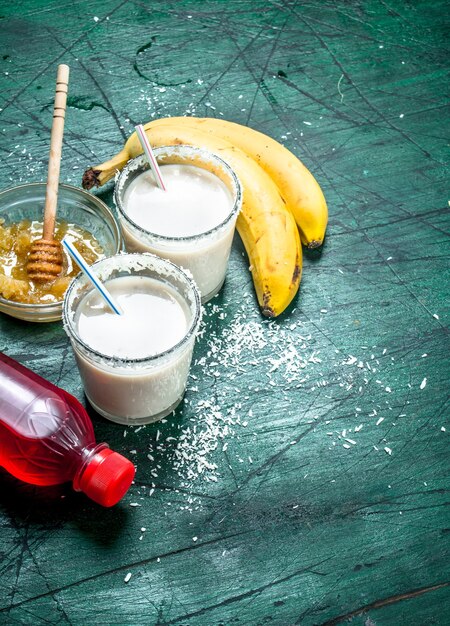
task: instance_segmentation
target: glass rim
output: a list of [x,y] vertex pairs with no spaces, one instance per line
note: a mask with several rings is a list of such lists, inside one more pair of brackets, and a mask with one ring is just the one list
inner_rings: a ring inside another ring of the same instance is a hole
[[[229,175],[235,190],[235,197],[233,201],[232,209],[225,219],[217,225],[206,231],[197,234],[185,236],[168,236],[155,233],[144,228],[131,219],[129,215],[125,212],[122,201],[123,190],[119,190],[121,180],[125,182],[121,185],[125,189],[125,183],[129,174],[133,171],[140,169],[143,171],[150,169],[149,165],[144,154],[139,155],[129,160],[117,177],[114,190],[114,203],[119,212],[119,216],[139,232],[147,236],[151,237],[156,241],[167,243],[187,243],[207,238],[223,229],[240,211],[242,206],[242,186],[236,174],[230,165],[223,159],[216,154],[208,150],[186,144],[177,144],[152,148],[156,158],[166,150],[171,149],[193,152],[202,155],[206,155],[211,160],[215,161],[217,165],[222,166]],[[138,163],[144,167],[132,167]]]
[[[99,358],[114,367],[120,367],[121,363],[125,367],[128,365],[141,365],[154,362],[171,354],[178,350],[188,343],[191,338],[195,334],[200,322],[202,309],[200,294],[194,281],[179,267],[170,261],[151,253],[143,252],[145,253],[119,253],[110,257],[106,257],[95,262],[90,267],[94,268],[98,265],[117,260],[118,258],[135,257],[141,257],[155,259],[163,264],[169,265],[181,279],[186,282],[193,295],[195,313],[190,325],[182,338],[174,345],[162,352],[150,356],[135,358],[117,357],[105,354],[89,346],[78,334],[76,327],[68,313],[69,299],[78,282],[83,279],[87,281],[86,284],[91,286],[93,292],[96,288],[90,283],[88,278],[81,272],[73,278],[65,294],[62,314],[63,326],[70,339],[72,339],[84,349],[88,354]],[[121,269],[119,267],[111,269]]]
[[[120,251],[122,238],[120,228],[116,218],[111,210],[101,199],[85,190],[65,183],[59,183],[59,187],[70,191],[74,191],[83,197],[87,198],[102,209],[105,213],[111,216],[111,225],[114,231],[114,237],[118,243],[118,252]],[[9,300],[0,295],[0,304],[6,306],[15,308],[19,311],[32,310],[42,314],[46,312],[51,312],[55,309],[61,308],[63,303],[63,299],[49,303],[30,303],[18,302],[13,300]],[[25,183],[11,187],[0,191],[0,206],[3,195],[14,191],[26,188],[41,188],[46,189],[47,182],[34,182],[30,183]]]

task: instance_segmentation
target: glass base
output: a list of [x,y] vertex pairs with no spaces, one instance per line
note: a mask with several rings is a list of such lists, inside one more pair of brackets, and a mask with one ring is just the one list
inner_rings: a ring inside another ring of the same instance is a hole
[[204,304],[213,298],[221,289],[225,281],[225,276],[220,283],[208,294],[204,296],[202,294],[201,297],[201,303]]
[[177,408],[184,396],[184,391],[183,394],[171,405],[157,414],[155,415],[140,417],[124,417],[110,414],[99,407],[91,400],[87,394],[85,395],[93,409],[103,417],[113,422],[123,425],[134,426],[150,424],[162,419],[168,415]]

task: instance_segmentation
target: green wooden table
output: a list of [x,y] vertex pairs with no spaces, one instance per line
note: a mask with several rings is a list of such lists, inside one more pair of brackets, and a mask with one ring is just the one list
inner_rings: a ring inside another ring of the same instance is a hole
[[[372,0],[352,2],[170,1],[107,0],[103,3],[24,0],[20,4],[1,3],[1,187],[45,179],[55,71],[59,61],[72,66],[61,179],[79,186],[83,170],[115,154],[136,123],[170,115],[214,116],[248,124],[280,140],[306,163],[322,184],[330,209],[330,225],[324,250],[305,255],[302,288],[292,307],[279,319],[267,322],[258,312],[243,247],[236,237],[224,290],[205,308],[204,333],[198,344],[185,401],[170,420],[143,428],[119,427],[91,413],[97,437],[134,460],[137,466],[136,482],[120,505],[111,510],[101,509],[68,487],[37,490],[0,472],[0,624],[231,625],[328,625],[348,622],[360,626],[450,624],[449,434],[448,411],[448,197],[445,183],[446,57],[445,2]],[[85,401],[74,358],[60,323],[32,325],[1,316],[0,349]],[[112,207],[111,186],[97,193]]]

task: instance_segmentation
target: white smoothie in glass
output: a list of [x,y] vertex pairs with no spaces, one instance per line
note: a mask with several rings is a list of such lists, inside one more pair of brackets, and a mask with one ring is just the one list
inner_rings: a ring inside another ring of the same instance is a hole
[[134,178],[127,187],[123,197],[127,215],[140,227],[150,232],[169,237],[186,237],[200,234],[215,228],[225,220],[231,212],[233,201],[230,191],[220,179],[210,172],[194,165],[186,164],[166,164],[159,167],[167,190],[160,189],[155,182],[154,174],[149,170],[144,171]]
[[70,337],[87,398],[95,409],[105,417],[119,423],[142,424],[161,419],[175,408],[183,396],[191,361],[194,342],[200,316],[200,298],[192,282],[180,269],[162,259],[147,255],[118,255],[94,265],[94,269],[101,273],[106,286],[123,313],[119,316],[111,310],[97,291],[90,286],[83,275],[79,275],[68,290],[64,305],[64,325]]
[[224,161],[209,152],[189,146],[171,146],[154,150],[167,191],[159,189],[143,155],[130,161],[118,178],[115,191],[115,201],[119,211],[119,218],[127,251],[148,251],[171,260],[177,265],[190,271],[201,293],[202,301],[206,302],[218,292],[224,282],[236,219],[241,206],[241,191],[240,184],[234,173]]

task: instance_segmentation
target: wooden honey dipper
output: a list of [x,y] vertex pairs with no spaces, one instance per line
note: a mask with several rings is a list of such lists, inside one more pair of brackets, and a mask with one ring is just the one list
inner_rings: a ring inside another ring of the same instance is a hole
[[42,238],[33,242],[28,256],[27,271],[29,276],[33,281],[42,283],[54,280],[61,272],[63,268],[63,256],[61,244],[54,238],[61,157],[69,74],[69,69],[67,65],[62,64],[58,66],[57,74],[49,157],[45,204],[44,208],[43,231]]

